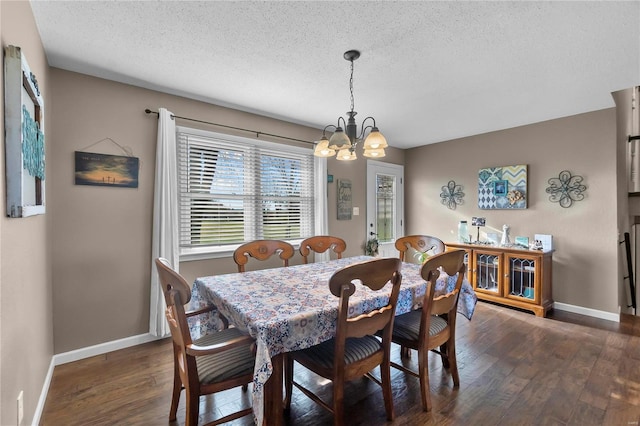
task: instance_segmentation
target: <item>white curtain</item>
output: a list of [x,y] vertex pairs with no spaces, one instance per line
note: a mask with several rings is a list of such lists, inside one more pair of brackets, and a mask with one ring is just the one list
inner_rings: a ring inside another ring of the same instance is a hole
[[159,108],[156,162],[153,221],[151,273],[150,314],[150,324],[149,331],[151,335],[161,337],[168,336],[169,330],[164,313],[166,304],[165,304],[163,291],[159,281],[155,263],[156,257],[162,257],[167,259],[177,272],[179,265],[179,240],[178,217],[176,129],[173,114],[164,108]]
[[[314,157],[315,183],[315,228],[315,235],[328,235],[328,230],[327,183],[327,158],[318,157]],[[324,253],[315,254],[316,261],[325,261],[330,259],[329,250]]]

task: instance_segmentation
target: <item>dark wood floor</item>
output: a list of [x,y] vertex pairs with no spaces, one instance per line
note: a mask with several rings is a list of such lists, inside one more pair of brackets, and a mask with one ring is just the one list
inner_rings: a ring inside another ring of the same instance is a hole
[[[545,319],[508,308],[480,302],[472,322],[460,316],[457,329],[457,350],[461,384],[459,390],[453,390],[451,379],[436,356],[429,357],[433,411],[425,414],[421,409],[417,379],[392,369],[396,420],[386,423],[380,387],[365,378],[348,384],[346,413],[349,425],[636,425],[640,420],[640,321],[627,315],[620,324],[556,311]],[[172,355],[170,341],[162,340],[55,367],[40,425],[160,425],[171,424],[168,420],[172,374]],[[295,389],[290,416],[286,420],[288,425],[331,425],[331,416]],[[241,404],[249,404],[250,397],[237,389],[201,400],[201,422],[208,422]],[[300,381],[311,384],[329,397],[331,385],[320,382],[299,367],[295,369]],[[184,425],[184,405],[182,401],[175,425]],[[237,425],[253,425],[250,415],[231,424]],[[394,358],[399,360],[399,349],[394,347]],[[415,363],[415,356],[408,362]]]

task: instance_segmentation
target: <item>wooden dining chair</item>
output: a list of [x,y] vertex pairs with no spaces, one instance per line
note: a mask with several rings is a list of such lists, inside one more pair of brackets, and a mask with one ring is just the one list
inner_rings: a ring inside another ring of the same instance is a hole
[[329,250],[333,252],[339,260],[342,258],[342,254],[346,249],[346,242],[341,238],[333,236],[323,235],[321,236],[315,236],[307,238],[300,243],[299,251],[302,257],[304,265],[308,263],[308,258],[311,252],[318,253],[323,253]]
[[[458,301],[466,268],[464,262],[465,250],[453,250],[430,257],[423,265],[421,269],[421,277],[428,282],[421,308],[396,317],[394,324],[392,338],[393,342],[405,348],[414,349],[418,351],[418,371],[416,372],[402,365],[392,362],[392,366],[420,379],[421,398],[424,411],[430,411],[432,407],[429,386],[428,353],[432,351],[440,355],[445,368],[449,369],[453,379],[454,387],[459,387],[459,377],[455,349],[455,333]],[[443,295],[434,297],[436,283],[441,270],[451,277],[457,275],[454,289]]]
[[277,254],[283,262],[283,266],[288,266],[289,259],[293,257],[295,250],[293,246],[287,242],[279,240],[256,240],[244,244],[238,247],[234,252],[233,258],[238,268],[238,272],[245,272],[245,266],[248,262],[250,257],[260,261],[265,261]]
[[406,252],[412,249],[423,254],[434,254],[443,253],[445,250],[445,245],[443,241],[433,236],[421,235],[410,235],[398,238],[395,243],[395,247],[399,252],[399,257],[401,261],[406,261]]
[[[305,349],[284,354],[285,392],[285,408],[290,409],[293,385],[324,408],[333,413],[334,425],[344,425],[344,386],[346,382],[362,376],[367,376],[382,387],[387,419],[392,420],[394,416],[390,377],[390,353],[391,335],[396,307],[401,281],[401,263],[399,259],[381,258],[350,265],[335,272],[329,280],[329,287],[332,294],[339,297],[337,327],[335,337],[318,345]],[[349,300],[356,290],[356,280],[375,291],[381,291],[389,281],[392,287],[385,290],[390,292],[388,303],[384,306],[353,317],[349,317]],[[331,405],[294,380],[294,360],[320,376],[333,381],[333,396]],[[376,366],[380,367],[380,380],[369,374]],[[374,336],[377,332],[381,332],[382,340]]]
[[[174,383],[169,421],[175,421],[181,390],[185,388],[187,396],[185,426],[194,426],[198,425],[200,396],[206,395],[240,386],[245,386],[252,382],[255,362],[255,348],[253,339],[236,328],[227,328],[195,340],[191,338],[187,318],[211,310],[207,308],[196,311],[185,312],[184,305],[190,300],[191,294],[190,288],[182,276],[174,270],[166,259],[158,258],[155,261],[160,280],[163,287],[166,304],[166,315],[171,333],[174,351]],[[216,425],[251,414],[253,409],[249,407],[218,419],[209,424]]]

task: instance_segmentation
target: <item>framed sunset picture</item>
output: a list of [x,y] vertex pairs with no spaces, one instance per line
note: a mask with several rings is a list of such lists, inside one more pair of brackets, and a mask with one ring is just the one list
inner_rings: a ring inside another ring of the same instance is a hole
[[139,159],[135,157],[121,156],[75,151],[75,185],[87,185],[116,187],[137,188],[138,184]]

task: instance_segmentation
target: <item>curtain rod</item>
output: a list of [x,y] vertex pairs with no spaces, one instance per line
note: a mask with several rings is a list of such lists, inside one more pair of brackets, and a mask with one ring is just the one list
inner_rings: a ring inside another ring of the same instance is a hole
[[[173,118],[181,119],[200,123],[222,127],[237,130],[243,131],[255,134],[258,139],[262,135],[268,136],[299,142],[315,145],[315,142],[298,139],[279,135],[273,134],[242,128],[220,124],[202,120],[179,116],[172,114]],[[150,114],[154,114],[159,116],[159,112],[150,110],[151,109],[145,109],[145,113]]]

